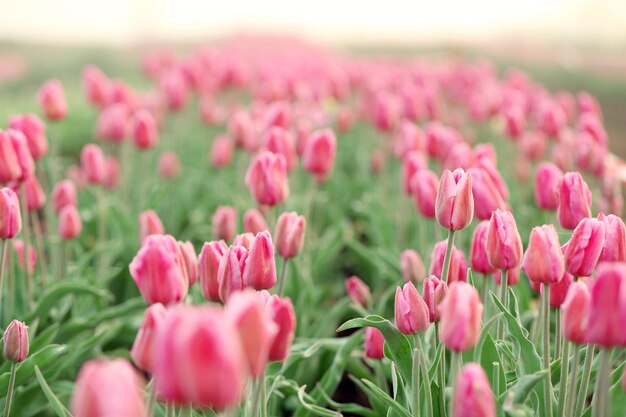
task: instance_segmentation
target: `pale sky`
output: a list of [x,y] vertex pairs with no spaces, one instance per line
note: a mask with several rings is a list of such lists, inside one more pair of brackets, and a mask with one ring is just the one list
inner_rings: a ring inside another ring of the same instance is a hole
[[360,43],[386,42],[407,43],[439,41],[487,40],[503,36],[534,37],[555,40],[592,40],[604,43],[626,43],[626,0],[429,0],[360,0],[316,0],[308,1],[286,0],[104,0],[0,0],[0,40],[11,40],[62,43],[94,43],[115,45],[158,40],[188,40],[221,36],[236,32],[257,32],[292,33],[320,41]]

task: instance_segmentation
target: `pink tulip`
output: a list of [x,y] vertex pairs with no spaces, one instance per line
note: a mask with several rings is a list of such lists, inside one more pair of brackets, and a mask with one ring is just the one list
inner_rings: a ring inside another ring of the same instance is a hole
[[561,330],[562,334],[565,339],[577,344],[582,344],[586,343],[587,327],[589,308],[591,297],[590,289],[588,284],[581,281],[577,281],[572,283],[567,292],[564,300],[561,306]]
[[498,210],[492,213],[487,234],[486,247],[488,262],[495,268],[503,270],[507,270],[519,265],[522,259],[523,249],[521,240],[515,220],[511,212]]
[[400,267],[404,282],[412,282],[416,285],[424,280],[425,276],[424,265],[420,255],[414,250],[408,249],[403,251],[400,257]]
[[474,201],[472,193],[472,180],[469,174],[465,173],[462,169],[457,169],[453,173],[446,169],[441,178],[437,195],[436,204],[436,214],[437,222],[442,226],[451,230],[460,230],[465,228],[471,223],[474,212]]
[[37,160],[44,156],[48,151],[48,143],[45,132],[45,125],[35,114],[25,114],[13,116],[9,119],[9,128],[22,132],[26,139],[28,148],[33,159]]
[[431,275],[424,280],[423,285],[423,298],[428,308],[430,322],[438,322],[440,318],[438,306],[445,296],[447,292],[448,288],[445,282],[442,281],[434,275]]
[[558,187],[563,175],[562,171],[554,164],[549,162],[542,162],[537,168],[535,176],[535,190],[534,194],[537,207],[543,210],[557,210],[559,203]]
[[147,237],[139,251],[130,263],[129,270],[144,300],[149,304],[160,303],[167,305],[179,302],[187,295],[189,283],[186,273],[183,259],[175,239],[169,235],[152,235]]
[[436,213],[436,202],[439,185],[439,179],[434,172],[427,169],[422,169],[415,173],[411,180],[411,192],[414,198],[416,208],[423,217],[430,218],[434,218]]
[[525,114],[523,110],[520,106],[512,106],[503,111],[502,116],[504,120],[505,130],[506,135],[511,139],[515,139],[519,138],[524,130],[526,123],[526,119]]
[[222,302],[226,302],[233,292],[240,291],[244,288],[244,283],[243,278],[248,252],[243,246],[230,246],[224,253],[220,261],[217,273],[217,279],[219,287],[219,297]]
[[416,151],[424,151],[426,148],[426,137],[420,128],[412,122],[407,121],[403,121],[398,128],[394,135],[394,153],[396,157],[401,160],[404,160],[409,153]]
[[565,254],[565,266],[567,271],[574,276],[590,276],[597,264],[604,247],[605,241],[605,231],[603,222],[599,220],[590,218],[585,218],[580,221],[566,245]]
[[264,205],[273,206],[282,202],[289,196],[289,187],[286,162],[283,156],[266,151],[259,154],[253,158],[246,174],[245,183],[253,197],[259,205]]
[[103,184],[105,180],[107,168],[106,164],[106,160],[101,148],[94,144],[87,144],[82,148],[80,156],[81,165],[81,169],[89,183],[94,184]]
[[272,361],[284,361],[288,356],[295,333],[296,321],[294,310],[290,298],[281,298],[276,295],[271,295],[267,301],[266,307],[269,311],[271,318],[278,327],[278,331],[270,349],[269,359]]
[[626,227],[623,221],[620,217],[610,214],[607,216],[600,212],[598,219],[603,222],[605,233],[605,241],[603,249],[598,262],[626,262]]
[[146,210],[140,214],[139,219],[140,241],[143,244],[149,235],[160,235],[165,233],[163,225],[157,213],[153,210]]
[[148,110],[140,110],[133,115],[132,124],[132,136],[135,147],[143,150],[153,148],[158,142],[158,128],[154,117]]
[[16,160],[20,170],[20,174],[17,179],[19,181],[23,181],[34,175],[35,171],[35,165],[29,149],[26,138],[22,132],[9,129],[6,133],[12,145],[15,152]]
[[55,213],[59,213],[61,209],[67,206],[77,206],[76,188],[73,181],[66,179],[61,181],[56,184],[53,190],[52,197],[52,202],[54,209]]
[[34,211],[38,210],[44,206],[46,201],[46,196],[36,176],[30,176],[22,182],[22,187],[24,187],[28,211]]
[[365,353],[366,357],[373,359],[380,359],[384,358],[384,337],[382,333],[377,328],[371,327],[367,327],[365,330]]
[[0,239],[12,239],[20,233],[22,225],[19,200],[17,195],[11,188],[4,188],[0,189]]
[[551,137],[558,137],[560,132],[567,123],[566,116],[561,107],[555,102],[546,99],[539,108],[538,115],[538,124],[540,129],[547,135]]
[[212,165],[216,167],[224,167],[230,165],[232,161],[235,148],[234,143],[231,138],[225,135],[218,135],[214,140],[211,150],[211,155],[210,157]]
[[345,284],[346,290],[350,299],[355,303],[363,307],[366,307],[371,296],[370,290],[367,284],[360,279],[359,277],[355,276],[351,276],[350,278],[346,279]]
[[489,380],[484,370],[479,364],[473,363],[469,363],[463,367],[455,385],[452,403],[452,417],[497,417],[495,397],[490,385]]
[[[15,251],[17,256],[18,264],[19,268],[23,270],[26,266],[25,246],[23,241],[19,239],[13,240],[13,247]],[[28,272],[32,274],[36,267],[37,258],[37,254],[33,247],[29,245],[28,250]]]
[[256,137],[256,130],[249,114],[241,110],[237,110],[231,115],[228,122],[229,133],[237,145],[244,148],[247,152],[255,152],[259,146],[259,142]]
[[22,176],[22,172],[13,143],[8,132],[0,131],[0,183],[6,183],[19,180]]
[[58,231],[60,237],[65,240],[77,238],[80,234],[82,230],[82,222],[76,206],[67,206],[60,210],[59,216]]
[[122,358],[113,360],[99,359],[90,361],[84,364],[79,371],[72,396],[70,409],[74,417],[109,417],[113,416],[126,417],[145,417],[147,413],[144,396],[144,382],[128,361]]
[[222,239],[228,242],[232,241],[236,232],[236,221],[237,213],[235,208],[228,206],[219,206],[215,211],[212,218],[212,232],[215,239]]
[[544,155],[546,151],[547,145],[547,138],[540,132],[533,131],[529,131],[524,134],[519,142],[519,146],[521,153],[526,159],[530,161],[534,161],[541,160]]
[[234,239],[233,240],[233,246],[242,246],[247,249],[249,249],[251,245],[255,238],[255,235],[251,233],[241,233],[243,234],[236,235]]
[[205,299],[216,302],[220,300],[219,293],[218,270],[221,259],[225,252],[227,252],[228,248],[224,241],[212,241],[204,244],[200,253],[198,261],[198,268],[201,290]]
[[419,294],[412,282],[407,282],[403,288],[397,287],[395,298],[395,319],[396,325],[399,331],[404,334],[414,334],[426,330],[430,322],[430,315],[428,306]]
[[474,163],[475,157],[472,149],[469,144],[464,142],[460,142],[453,147],[448,153],[443,164],[443,168],[446,169],[453,170],[459,168],[466,170],[470,168]]
[[265,369],[269,357],[270,349],[278,331],[278,326],[274,323],[265,307],[265,303],[260,294],[250,290],[245,290],[235,294],[229,299],[226,310],[228,316],[233,323],[238,333],[244,353],[248,370],[252,377],[256,378],[262,375]]
[[285,159],[287,167],[287,171],[291,171],[297,164],[297,155],[294,147],[293,140],[289,132],[281,127],[275,126],[270,128],[269,128],[265,135],[265,139],[264,141],[266,149],[271,152],[277,154],[281,154]]
[[182,74],[179,70],[172,69],[165,72],[160,76],[159,83],[159,88],[165,99],[168,109],[172,111],[177,111],[183,108],[187,104],[189,96],[189,90]]
[[[519,268],[516,267],[511,269],[507,270],[507,285],[512,286],[516,285],[519,281]],[[502,270],[496,270],[493,274],[493,279],[496,284],[500,285],[502,281]]]
[[626,325],[626,263],[604,263],[598,267],[597,276],[592,285],[587,330],[587,342],[602,346],[606,348],[626,346],[626,336],[624,332]]
[[13,362],[23,362],[28,355],[29,349],[28,327],[23,323],[17,320],[13,320],[6,328],[3,337],[4,350],[3,351],[3,357],[7,360]]
[[135,126],[131,126],[131,123],[129,109],[127,105],[123,103],[113,103],[102,109],[99,115],[96,129],[98,138],[106,141],[115,142],[123,142],[129,133],[129,129],[132,127],[133,131],[133,135],[135,135]]
[[157,394],[160,399],[167,402],[200,407],[209,407],[217,412],[238,404],[243,396],[247,373],[246,366],[246,357],[237,330],[221,308],[213,307],[185,307],[176,308],[168,313],[164,323],[160,327],[154,343],[153,370]]
[[56,79],[52,79],[45,82],[40,89],[38,93],[38,100],[39,104],[42,108],[43,112],[47,119],[55,121],[65,118],[67,111],[67,104],[64,92],[63,87],[60,81]]
[[267,231],[258,233],[252,242],[248,251],[248,254],[245,260],[245,270],[243,274],[243,282],[245,286],[260,290],[273,288],[277,280],[274,252],[274,247],[270,233]]
[[475,271],[484,274],[493,274],[498,269],[494,267],[489,263],[486,248],[487,236],[489,228],[489,221],[481,221],[476,227],[473,234],[470,252],[470,266]]
[[118,160],[114,157],[110,157],[106,159],[106,173],[104,183],[105,187],[110,190],[115,189],[119,185],[120,177],[120,166]]
[[489,220],[493,212],[497,210],[507,210],[507,204],[505,200],[487,172],[480,168],[473,167],[468,170],[468,174],[472,177],[472,192],[474,199],[475,214],[478,219],[483,220]]
[[184,263],[187,275],[189,280],[189,284],[191,285],[195,284],[198,279],[198,258],[196,254],[195,249],[192,242],[188,241],[184,242],[178,241],[178,245],[183,258]]
[[474,166],[481,169],[491,180],[493,184],[498,190],[500,194],[505,201],[509,199],[509,191],[505,181],[496,166],[496,161],[488,158],[480,158],[476,160]]
[[608,140],[608,136],[603,125],[600,117],[591,113],[584,113],[580,115],[577,128],[580,132],[583,132],[589,134],[597,144],[603,147],[606,147]]
[[159,159],[159,174],[162,178],[167,179],[172,179],[177,177],[180,173],[180,163],[177,154],[173,151],[163,151]]
[[559,202],[557,210],[557,217],[561,226],[566,229],[573,230],[583,218],[587,218],[591,216],[590,205],[591,207],[591,192],[579,172],[567,172],[558,184],[558,192]]
[[542,225],[544,226],[534,227],[531,232],[527,249],[521,267],[532,282],[544,284],[555,284],[561,280],[565,272],[565,263],[563,253],[561,249],[557,232],[553,225]]
[[447,348],[457,352],[466,351],[475,345],[480,334],[480,330],[483,308],[478,291],[468,283],[462,282],[455,282],[449,286],[447,293],[439,305],[438,309],[440,316],[440,324],[439,335],[442,341]]
[[109,81],[107,77],[97,66],[89,65],[82,70],[82,80],[84,93],[87,100],[98,107],[102,107],[106,102],[108,94]]
[[402,166],[402,172],[401,176],[402,180],[402,187],[405,194],[410,195],[412,191],[412,184],[411,182],[415,174],[421,170],[428,170],[428,165],[426,159],[423,153],[416,151],[411,151],[406,154],[403,159]]
[[[565,272],[561,280],[549,286],[550,294],[550,298],[549,300],[551,308],[557,309],[561,308],[569,289],[573,282],[573,277],[570,273]],[[545,288],[542,284],[540,291],[542,296]]]
[[314,175],[318,183],[324,182],[332,170],[334,164],[337,144],[334,132],[328,128],[320,131],[313,132],[307,141],[302,158],[302,161],[304,170]]
[[248,209],[244,214],[243,223],[245,232],[255,235],[261,232],[269,230],[269,229],[262,213],[258,210],[253,208],[254,209]]
[[[457,281],[467,281],[467,265],[464,254],[462,251],[453,246],[450,261],[449,272],[447,284]],[[431,260],[429,272],[430,275],[434,275],[441,279],[441,277],[446,249],[448,241],[444,240],[437,243],[434,247],[431,256]]]
[[306,220],[304,216],[300,216],[295,212],[285,212],[280,215],[277,221],[275,233],[275,246],[278,252],[283,258],[288,259],[297,256],[302,250],[306,228]]
[[156,303],[148,307],[145,312],[143,320],[130,351],[130,355],[134,363],[141,369],[152,374],[153,368],[153,353],[155,349],[155,340],[159,328],[164,322],[167,316],[168,311],[162,304]]

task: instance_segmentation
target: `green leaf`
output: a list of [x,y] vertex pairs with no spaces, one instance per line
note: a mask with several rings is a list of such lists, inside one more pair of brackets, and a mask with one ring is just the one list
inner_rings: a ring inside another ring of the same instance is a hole
[[[479,362],[485,371],[489,379],[491,386],[495,388],[497,385],[501,392],[495,392],[496,397],[499,396],[502,391],[506,389],[506,378],[503,365],[494,342],[491,336],[487,335],[483,344],[479,357]],[[496,367],[493,363],[497,363],[500,365]],[[498,372],[494,377],[494,370]],[[498,381],[494,380],[498,377]]]
[[374,327],[380,330],[384,337],[385,341],[385,346],[389,355],[389,359],[396,363],[404,381],[411,381],[412,355],[411,344],[404,334],[400,333],[394,325],[389,321],[378,315],[370,315],[364,318],[356,318],[348,321],[341,325],[337,331],[341,331],[354,328]]
[[300,403],[306,410],[313,412],[317,415],[324,417],[334,417],[341,416],[341,413],[324,408],[319,406],[315,404],[309,403],[305,401],[304,397],[306,386],[307,385],[303,385],[298,391],[298,395],[297,396]]
[[403,407],[386,393],[373,383],[365,378],[361,380],[371,394],[382,400],[385,404],[403,417],[411,417],[411,414]]
[[522,376],[518,380],[510,389],[499,397],[499,399],[502,403],[508,396],[514,404],[523,404],[526,400],[537,384],[541,382],[545,377],[547,370],[542,370],[531,374]]
[[104,290],[98,288],[93,285],[87,283],[75,281],[66,281],[55,284],[48,289],[38,301],[36,308],[26,319],[26,323],[33,321],[37,318],[43,318],[59,300],[68,295],[91,295],[98,298],[111,299],[111,294]]
[[[16,386],[21,386],[32,377],[35,372],[35,366],[42,368],[44,368],[54,363],[59,361],[59,358],[67,353],[68,349],[67,345],[50,345],[30,356],[18,366],[15,381]],[[10,372],[5,372],[0,377],[0,392],[7,392],[10,376]]]
[[51,390],[40,370],[36,364],[35,366],[35,373],[40,386],[42,390],[48,401],[58,417],[67,417],[66,410],[62,403]]

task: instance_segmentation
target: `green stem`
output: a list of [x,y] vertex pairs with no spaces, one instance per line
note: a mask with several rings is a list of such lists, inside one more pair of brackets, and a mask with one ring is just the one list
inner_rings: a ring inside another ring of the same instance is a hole
[[29,244],[30,236],[29,213],[27,209],[26,189],[23,183],[20,185],[21,197],[20,205],[21,204],[23,231],[24,269],[26,277],[27,303],[28,306],[32,306],[33,302],[33,289],[32,272],[30,268]]
[[[420,374],[421,350],[416,347],[413,350],[412,377],[412,411],[413,417],[419,417],[421,413],[420,412],[420,397],[419,386]],[[416,334],[416,346],[419,342]]]
[[561,324],[561,312],[560,308],[555,311],[556,315],[555,320],[555,352],[554,359],[557,360],[561,357],[561,330],[560,332]]
[[580,416],[587,398],[588,389],[590,381],[591,369],[593,361],[595,346],[588,343],[585,357],[582,380],[581,385],[576,402],[575,412],[574,415],[576,416]]
[[492,378],[495,383],[494,386],[494,392],[496,396],[496,398],[499,396],[500,392],[500,380],[499,375],[500,369],[499,371],[500,363],[498,362],[493,362]]
[[[437,376],[439,389],[439,395],[438,395],[440,415],[442,417],[446,417],[445,394],[445,360],[446,358],[445,353],[446,353],[445,348],[442,350],[437,372]],[[435,351],[437,350],[439,342],[439,326],[438,322],[435,322]]]
[[384,367],[382,360],[375,360],[373,365],[376,378],[380,387],[383,391],[387,393],[388,391],[388,385],[386,373]]
[[0,245],[0,250],[2,255],[0,266],[0,314],[2,314],[2,305],[3,285],[3,281],[8,251],[8,243],[7,239],[2,239]]
[[441,280],[448,283],[448,278],[450,266],[450,262],[454,240],[455,232],[454,230],[450,229],[448,233],[447,245],[442,269]]
[[17,362],[12,362],[11,367],[11,371],[8,389],[6,398],[5,402],[5,406],[3,416],[5,417],[9,417],[11,408],[14,391],[16,375],[17,366]]
[[168,404],[166,405],[167,411],[167,417],[176,417],[175,406],[174,404]]
[[287,266],[289,258],[285,258],[281,267],[281,270],[279,278],[279,285],[278,294],[281,298],[283,294],[283,293],[285,278],[286,276]]
[[550,293],[548,284],[544,284],[543,303],[543,315],[544,319],[543,324],[543,361],[544,367],[547,371],[544,383],[545,410],[545,417],[552,417],[552,392],[550,368],[550,307],[549,303]]
[[148,390],[149,388],[147,407],[147,414],[145,414],[149,417],[152,417],[153,415],[154,410],[156,401],[156,392],[155,381],[156,380],[152,379],[149,385]]
[[[449,384],[453,393],[457,378],[460,372],[461,364],[461,352],[451,351],[451,360],[449,380]],[[449,415],[451,416],[453,415],[452,410],[452,398],[449,405],[450,412],[449,410]]]
[[260,417],[267,417],[268,413],[267,412],[267,401],[265,373],[264,375],[263,373],[260,379],[260,385],[259,389],[260,393]]
[[575,402],[575,394],[577,382],[577,377],[579,361],[580,347],[578,344],[573,344],[574,349],[572,361],[572,369],[570,373],[570,377],[566,399],[565,404],[565,412],[564,417],[572,417],[573,415]]
[[488,279],[489,279],[487,274],[482,274],[483,279],[482,282],[482,295],[481,293],[482,298],[481,303],[482,301],[483,306],[486,306],[486,300],[488,289]]
[[[500,301],[503,303],[504,307],[508,309],[508,270],[502,270],[501,276],[500,291]],[[498,322],[497,339],[501,341],[504,337],[504,318]]]
[[48,275],[48,265],[47,258],[43,241],[43,229],[37,212],[34,212],[31,218],[33,225],[34,234],[35,240],[35,244],[37,248],[39,264],[41,269],[41,282],[43,282]]
[[179,416],[180,417],[192,417],[193,413],[192,412],[192,407],[190,406],[183,406],[181,409]]
[[420,359],[419,363],[423,382],[426,402],[427,417],[433,417],[434,415],[432,401],[431,382],[430,380],[424,352],[422,346],[421,339],[421,335],[416,338],[417,347],[420,352]]
[[[566,400],[569,368],[569,350],[570,344],[566,340],[562,340],[564,341],[562,362],[561,363],[561,370],[559,388],[559,395],[557,416],[563,416],[563,412],[565,408],[565,402]],[[557,327],[556,335],[560,334],[559,327]],[[561,312],[559,310],[557,313]]]
[[609,415],[608,393],[609,389],[610,358],[611,354],[611,349],[603,348],[600,353],[600,366],[597,377],[596,383],[596,387],[593,399],[593,415],[599,417],[604,417]]
[[[106,209],[104,199],[104,191],[102,185],[96,185],[97,200],[98,216],[98,227],[97,231],[98,235],[98,243],[102,245],[106,238],[105,234],[106,230],[105,224],[106,218]],[[105,264],[105,251],[100,251],[98,267],[102,269]]]

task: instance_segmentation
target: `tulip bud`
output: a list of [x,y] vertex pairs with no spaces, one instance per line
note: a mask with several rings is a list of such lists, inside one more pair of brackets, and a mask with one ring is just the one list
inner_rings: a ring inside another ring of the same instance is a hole
[[237,330],[221,308],[213,307],[185,307],[176,308],[170,311],[158,331],[154,344],[153,371],[157,395],[162,401],[198,407],[210,407],[213,411],[218,412],[237,405],[242,398],[247,376],[246,359]]
[[159,88],[164,97],[166,103],[169,110],[173,111],[177,111],[183,108],[188,101],[189,95],[189,90],[183,75],[180,70],[174,69],[166,70],[160,77],[159,82]]
[[139,417],[145,417],[147,413],[144,396],[144,382],[126,359],[115,359],[113,360],[92,360],[84,364],[79,371],[71,401],[71,412],[74,417],[106,417],[110,416]]
[[[467,265],[464,254],[462,251],[453,246],[452,247],[452,253],[450,259],[449,274],[447,284],[457,281],[461,281],[465,282],[467,279]],[[429,275],[434,275],[445,281],[445,279],[441,277],[442,273],[445,254],[447,246],[447,241],[444,240],[437,243],[434,247],[431,256]]]
[[142,245],[149,235],[160,235],[165,233],[164,227],[157,213],[153,210],[146,210],[140,214],[139,219],[140,241]]
[[234,294],[229,300],[226,309],[227,314],[233,323],[238,333],[245,356],[248,369],[252,377],[257,378],[264,372],[269,356],[270,349],[278,331],[278,326],[274,323],[265,307],[265,303],[261,295],[251,290],[245,290]]
[[9,128],[22,132],[26,139],[28,148],[33,159],[38,160],[46,154],[48,150],[48,142],[46,137],[44,124],[36,115],[30,114],[25,114],[21,115],[13,116],[9,119]]
[[250,246],[247,257],[245,260],[245,270],[243,274],[243,279],[244,285],[259,290],[273,288],[277,280],[274,253],[274,246],[269,232],[265,231],[256,235]]
[[109,81],[107,77],[97,66],[89,65],[83,69],[82,74],[83,89],[85,96],[89,102],[101,108],[105,103],[107,99],[108,87]]
[[455,385],[452,403],[452,417],[467,417],[471,416],[490,417],[497,417],[495,398],[494,394],[490,386],[486,373],[480,365],[475,363],[469,363],[463,367]]
[[235,148],[233,140],[229,137],[225,135],[218,135],[215,139],[212,145],[211,150],[211,157],[210,157],[212,165],[216,167],[224,167],[230,165],[232,161]]
[[105,141],[118,142],[123,142],[126,138],[129,132],[129,127],[133,129],[133,135],[135,135],[135,126],[131,126],[130,119],[129,109],[127,105],[123,103],[113,103],[102,109],[99,115],[96,129],[97,137]]
[[494,267],[489,263],[486,248],[487,236],[489,228],[489,221],[481,221],[476,227],[473,234],[470,252],[470,267],[475,271],[484,274],[492,274],[498,270]]
[[478,291],[468,283],[462,282],[455,282],[449,286],[447,293],[439,305],[440,323],[439,335],[442,341],[447,348],[457,352],[465,351],[473,347],[478,340],[480,334],[480,330],[483,308]]
[[400,257],[400,267],[404,282],[412,282],[416,285],[424,280],[425,276],[423,261],[417,252],[411,249],[404,250]]
[[411,179],[411,192],[414,198],[416,208],[423,217],[430,218],[434,218],[436,213],[436,201],[439,185],[439,180],[435,173],[427,169],[423,169],[416,172]]
[[561,331],[564,338],[574,343],[581,344],[586,343],[587,327],[589,308],[591,297],[590,289],[588,284],[581,281],[572,283],[568,290],[564,301],[561,306]]
[[590,208],[592,199],[589,189],[579,172],[567,172],[559,182],[558,189],[559,204],[557,210],[557,217],[561,226],[566,229],[573,230],[583,218],[587,218],[591,216]]
[[565,266],[567,271],[574,276],[590,276],[597,264],[604,247],[605,241],[605,232],[603,222],[599,220],[590,218],[583,218],[574,231],[569,241],[565,246]]
[[22,132],[15,130],[8,130],[6,133],[14,150],[18,166],[19,164],[20,173],[17,179],[19,181],[25,180],[34,175],[35,169],[35,165],[29,149],[26,138]]
[[46,196],[36,176],[30,176],[23,181],[22,184],[25,193],[28,211],[34,211],[38,210],[44,206],[46,201]]
[[54,121],[65,118],[67,111],[67,105],[62,85],[60,81],[56,79],[52,79],[45,82],[39,91],[38,96],[39,105],[40,105],[47,119]]
[[[571,274],[565,272],[561,280],[554,284],[549,285],[550,295],[550,307],[556,309],[560,309],[564,301],[570,287],[573,282],[573,278]],[[543,297],[543,295],[545,288],[543,284],[540,289],[540,293]]]
[[219,206],[214,213],[212,220],[212,232],[215,239],[222,239],[228,242],[232,241],[236,232],[236,222],[237,212],[233,207],[227,206]]
[[21,218],[19,200],[15,192],[11,188],[4,188],[0,189],[0,239],[13,239],[21,230],[22,222]]
[[178,240],[178,245],[180,249],[183,259],[190,285],[194,285],[198,278],[198,258],[196,254],[195,249],[192,242],[188,241],[184,242]]
[[80,156],[81,168],[88,182],[94,184],[102,184],[105,180],[107,167],[106,166],[106,159],[100,147],[93,144],[88,144],[83,147]]
[[380,359],[384,358],[384,337],[382,333],[377,328],[371,327],[367,327],[365,330],[365,353],[366,357],[373,359]]
[[267,150],[275,154],[281,154],[285,159],[287,167],[287,171],[291,171],[297,164],[297,157],[292,139],[290,133],[282,127],[274,126],[267,131],[264,142]]
[[13,143],[8,132],[0,131],[0,183],[6,183],[19,180],[22,175],[22,171],[18,159]]
[[65,206],[77,206],[76,188],[72,180],[67,179],[61,181],[56,184],[53,190],[52,197],[52,202],[54,209],[55,213],[59,213]]
[[430,322],[430,315],[428,306],[419,294],[413,283],[410,282],[405,284],[403,288],[397,287],[395,298],[395,319],[396,325],[399,331],[404,334],[414,334],[426,330]]
[[219,293],[218,271],[220,262],[222,257],[228,248],[224,241],[213,241],[204,244],[200,253],[198,261],[198,268],[201,290],[205,299],[216,302],[220,300]]
[[173,151],[164,151],[161,155],[159,159],[159,174],[162,178],[167,179],[171,179],[175,178],[179,175],[180,171],[180,163],[177,154]]
[[362,306],[362,307],[366,307],[371,296],[370,290],[366,283],[362,281],[358,276],[352,276],[345,281],[345,285],[348,295],[353,302]]
[[106,188],[110,190],[114,189],[118,186],[120,178],[120,166],[118,160],[114,157],[110,157],[106,159],[105,167],[106,165],[106,171],[105,178],[103,183]]
[[3,335],[4,351],[4,359],[14,362],[23,362],[26,358],[28,356],[29,348],[28,327],[23,323],[14,319],[7,327]]
[[530,235],[528,247],[521,265],[522,270],[526,273],[531,281],[535,283],[548,284],[554,284],[561,280],[565,272],[565,263],[562,251],[560,245],[558,235],[554,226],[550,224],[533,228]]
[[448,152],[443,165],[443,169],[455,170],[453,169],[459,168],[467,170],[471,167],[474,162],[475,157],[472,149],[469,144],[464,142],[461,142],[456,145]]
[[23,270],[26,266],[26,258],[28,258],[28,271],[31,275],[33,273],[36,267],[37,256],[36,252],[32,246],[28,246],[28,256],[26,256],[25,251],[24,243],[21,239],[17,239],[13,241],[13,247],[16,253],[18,261],[18,266]]
[[255,156],[250,165],[246,174],[245,183],[253,197],[259,205],[266,205],[273,206],[282,202],[289,196],[289,188],[286,162],[283,156],[266,151]]
[[318,183],[324,182],[332,170],[334,164],[336,151],[336,140],[334,132],[330,129],[326,129],[313,132],[307,141],[302,158],[304,170],[314,175]]
[[273,295],[268,298],[266,308],[269,310],[271,318],[278,327],[278,332],[275,337],[270,350],[269,359],[272,361],[284,361],[288,356],[295,333],[296,321],[294,310],[290,298],[281,298],[277,295]]
[[82,222],[79,213],[75,206],[66,206],[60,211],[59,215],[59,219],[58,232],[60,237],[65,240],[73,239],[79,236],[82,230]]
[[603,263],[598,268],[596,278],[592,285],[588,324],[586,331],[587,342],[607,348],[622,346],[626,346],[626,335],[623,331],[626,327],[626,263]]
[[153,368],[153,356],[155,339],[160,325],[165,321],[168,311],[161,303],[155,303],[148,307],[145,312],[143,321],[140,327],[130,351],[131,358],[138,367],[147,372],[151,373]]
[[269,230],[262,213],[258,210],[253,208],[247,210],[244,214],[243,223],[245,232],[255,235],[261,232]]
[[250,247],[255,238],[255,235],[251,233],[245,233],[237,235],[236,235],[234,239],[233,240],[233,246],[242,246],[247,249],[250,249]]
[[280,215],[277,221],[275,235],[275,245],[278,252],[283,258],[288,259],[296,256],[301,252],[304,242],[304,237],[306,229],[306,220],[304,216],[300,216],[295,212],[285,212]]
[[494,210],[507,210],[507,204],[500,191],[493,182],[490,176],[481,168],[472,167],[468,171],[472,179],[472,191],[474,199],[474,205],[476,217],[481,220],[489,220]]
[[535,202],[538,208],[545,210],[557,210],[559,203],[559,198],[558,189],[560,181],[563,177],[563,173],[555,164],[547,162],[542,162],[537,168],[535,176]]
[[158,142],[158,127],[153,115],[148,110],[139,110],[134,116],[132,122],[132,133],[134,145],[139,149],[149,149],[155,146]]
[[217,279],[219,287],[219,297],[222,302],[226,302],[233,292],[240,291],[244,288],[244,283],[243,278],[248,252],[243,246],[230,246],[225,252],[220,261],[217,274]]
[[189,283],[183,260],[175,239],[169,235],[150,235],[143,243],[139,251],[133,259],[129,266],[130,273],[145,301],[150,304],[159,303],[166,305],[179,302],[187,295]]
[[411,181],[416,173],[422,170],[428,170],[428,164],[424,154],[420,152],[416,151],[411,151],[405,155],[402,161],[402,187],[405,194],[410,195],[412,192],[412,188]]
[[472,192],[472,181],[470,175],[466,173],[461,169],[457,169],[453,173],[446,169],[441,178],[437,195],[436,204],[436,214],[437,222],[442,226],[451,230],[460,230],[466,228],[472,221],[474,210],[474,202]]
[[440,280],[436,276],[432,275],[424,280],[423,287],[423,298],[429,310],[429,318],[430,322],[438,322],[440,318],[438,308],[439,304],[445,296],[447,292],[447,287],[446,283]]
[[501,269],[510,269],[519,265],[522,259],[523,249],[521,239],[516,224],[515,220],[511,212],[498,210],[492,213],[487,234],[486,247],[488,261],[494,268]]
[[228,124],[229,131],[236,144],[242,147],[249,152],[253,152],[257,150],[258,146],[254,124],[249,114],[241,110],[233,112],[229,119]]
[[607,216],[602,213],[600,213],[597,218],[604,223],[605,237],[605,241],[603,249],[598,262],[626,262],[626,227],[623,221],[620,217],[610,214]]
[[426,144],[426,138],[420,127],[413,123],[405,120],[400,125],[394,134],[393,141],[394,139],[394,154],[398,159],[403,160],[412,152],[425,150]]

